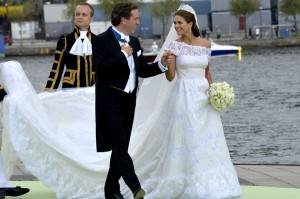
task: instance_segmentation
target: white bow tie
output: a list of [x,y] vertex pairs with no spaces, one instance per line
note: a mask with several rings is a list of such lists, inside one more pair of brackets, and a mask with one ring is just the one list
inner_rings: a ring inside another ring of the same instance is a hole
[[[70,51],[70,54],[83,56],[92,55],[92,47],[91,43],[88,38],[87,35],[87,31],[80,31],[80,36],[73,45]],[[83,42],[82,40],[83,38]]]

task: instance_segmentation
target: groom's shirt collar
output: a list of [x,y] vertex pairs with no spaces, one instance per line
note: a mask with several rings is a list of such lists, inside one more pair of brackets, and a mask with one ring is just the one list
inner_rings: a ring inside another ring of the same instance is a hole
[[[123,50],[121,50],[124,54],[127,60],[129,69],[130,71],[127,83],[123,91],[127,93],[129,93],[133,91],[135,89],[136,85],[136,75],[137,77],[133,56],[128,56],[128,54]],[[119,31],[114,27],[112,27],[112,31],[117,39],[118,39],[120,45],[127,44],[125,45],[130,45],[128,44],[129,40],[129,36],[124,35],[123,33]]]
[[128,43],[130,40],[129,36],[124,34],[125,33],[123,33],[119,31],[114,27],[112,27],[112,30],[116,38],[117,38],[119,42]]

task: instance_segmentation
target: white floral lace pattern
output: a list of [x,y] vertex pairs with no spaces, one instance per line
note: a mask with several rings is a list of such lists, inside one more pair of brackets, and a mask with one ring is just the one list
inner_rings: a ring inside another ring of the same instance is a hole
[[183,55],[194,56],[199,56],[203,55],[210,56],[211,52],[211,49],[203,46],[195,46],[189,45],[183,42],[172,41],[167,45],[166,50],[170,50],[172,52],[177,56]]

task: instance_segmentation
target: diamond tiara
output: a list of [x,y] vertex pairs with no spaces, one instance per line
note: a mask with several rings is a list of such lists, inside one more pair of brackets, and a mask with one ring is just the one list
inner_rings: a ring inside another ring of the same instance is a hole
[[179,10],[183,10],[189,12],[194,15],[196,15],[196,14],[193,8],[190,6],[186,4],[181,4],[179,8],[177,9]]
[[186,4],[181,4],[178,9],[177,12],[179,10],[183,10],[188,12],[194,15],[196,23],[196,26],[199,28],[197,17],[196,13],[192,7]]

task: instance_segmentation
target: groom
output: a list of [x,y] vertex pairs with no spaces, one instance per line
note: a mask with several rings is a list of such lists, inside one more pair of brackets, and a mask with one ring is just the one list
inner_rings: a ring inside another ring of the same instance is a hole
[[138,8],[135,4],[129,3],[119,3],[114,5],[111,15],[111,22],[113,26],[109,28],[103,33],[96,36],[92,43],[93,51],[93,62],[96,72],[96,128],[97,152],[112,151],[110,162],[110,166],[104,188],[106,199],[122,199],[123,197],[120,191],[119,179],[122,177],[125,182],[132,192],[135,199],[143,198],[145,194],[135,173],[132,159],[128,153],[128,149],[132,127],[134,116],[138,83],[138,77],[150,77],[162,73],[168,69],[163,66],[167,66],[167,55],[163,55],[159,63],[148,64],[142,54],[142,50],[138,38],[129,35],[135,32],[135,26],[139,25],[139,13]]

